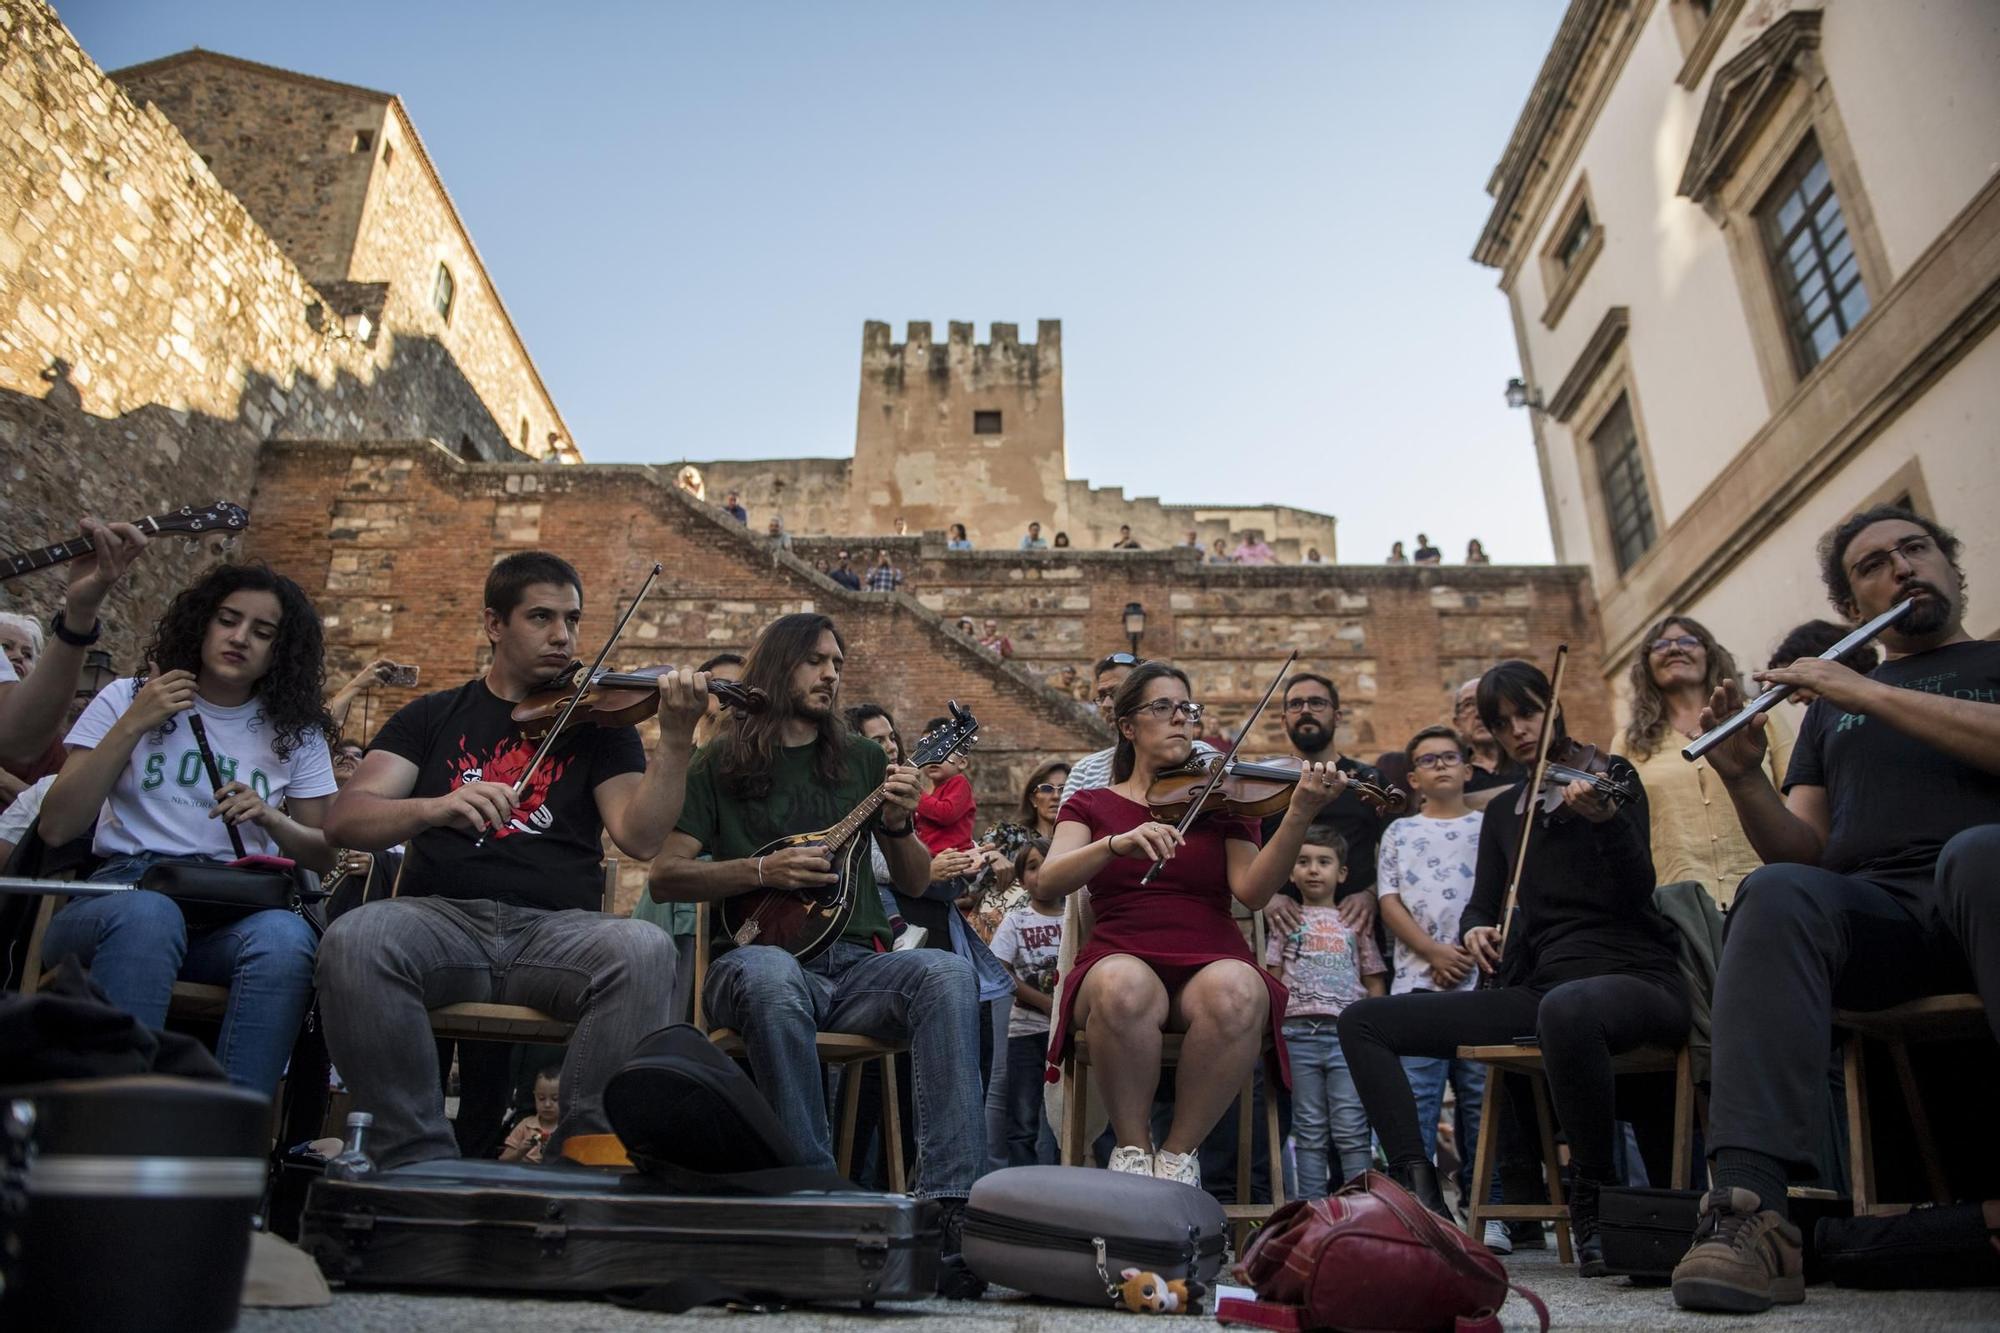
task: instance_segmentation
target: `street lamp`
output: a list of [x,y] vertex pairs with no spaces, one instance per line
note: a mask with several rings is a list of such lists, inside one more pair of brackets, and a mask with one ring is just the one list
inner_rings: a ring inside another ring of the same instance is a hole
[[93,697],[118,676],[110,653],[102,649],[90,649],[85,654],[85,659],[78,678],[78,693],[87,693]]
[[1146,611],[1142,604],[1135,602],[1128,602],[1123,610],[1123,625],[1130,641],[1130,651],[1134,657],[1138,657],[1140,641],[1146,627]]
[[1504,395],[1507,406],[1512,409],[1527,407],[1536,410],[1542,410],[1543,404],[1539,391],[1533,391],[1519,376],[1508,379],[1505,387]]

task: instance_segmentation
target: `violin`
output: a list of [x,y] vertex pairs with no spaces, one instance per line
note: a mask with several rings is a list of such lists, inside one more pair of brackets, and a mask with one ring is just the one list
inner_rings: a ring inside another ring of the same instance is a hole
[[[1199,814],[1217,813],[1246,817],[1262,817],[1286,810],[1302,772],[1303,762],[1293,757],[1264,762],[1231,762],[1228,756],[1195,757],[1188,764],[1157,774],[1147,791],[1147,803],[1154,820],[1179,824],[1199,797]],[[1380,814],[1398,814],[1408,805],[1409,795],[1393,785],[1381,785],[1341,775],[1347,786]],[[1219,779],[1209,785],[1219,764],[1223,769]]]
[[1531,799],[1546,815],[1553,816],[1564,808],[1565,790],[1569,784],[1579,781],[1588,783],[1597,796],[1615,809],[1635,799],[1636,794],[1628,784],[1609,776],[1609,760],[1594,747],[1565,736],[1551,742],[1540,786],[1531,794],[1525,787],[1516,805],[1516,814],[1527,815]]
[[[528,740],[542,740],[559,721],[564,733],[584,725],[613,726],[634,725],[655,715],[659,705],[658,681],[669,668],[656,668],[634,673],[597,672],[590,676],[573,710],[562,717],[583,681],[584,664],[578,660],[518,703],[510,715]],[[763,713],[768,707],[768,698],[763,690],[712,677],[707,683],[708,693],[741,715]]]

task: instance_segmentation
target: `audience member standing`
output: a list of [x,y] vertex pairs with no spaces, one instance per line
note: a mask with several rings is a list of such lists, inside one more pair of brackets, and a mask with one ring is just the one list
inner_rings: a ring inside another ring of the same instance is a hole
[[1234,563],[1233,559],[1229,553],[1226,542],[1223,538],[1217,538],[1213,541],[1206,559],[1206,563],[1212,565],[1224,565]]
[[829,578],[847,588],[858,591],[862,586],[860,577],[852,568],[849,552],[842,549],[838,554],[837,563],[826,572]]
[[[1658,883],[1698,882],[1723,910],[1729,907],[1742,880],[1764,863],[1751,845],[1722,780],[1705,757],[1691,763],[1681,757],[1680,748],[1702,730],[1699,715],[1722,680],[1741,680],[1735,660],[1700,622],[1688,617],[1671,617],[1656,624],[1641,638],[1628,672],[1632,718],[1613,743],[1612,752],[1630,758],[1644,782],[1651,811],[1651,848]],[[1766,715],[1764,773],[1773,786],[1783,783],[1795,739],[1789,721],[1775,711]]]
[[894,592],[900,590],[904,582],[904,574],[893,562],[887,549],[878,550],[878,562],[870,571],[866,582],[867,590],[875,592]]
[[1299,924],[1284,933],[1270,932],[1265,962],[1288,992],[1283,1025],[1292,1079],[1292,1127],[1297,1152],[1299,1197],[1312,1201],[1329,1193],[1329,1160],[1338,1164],[1341,1184],[1367,1170],[1372,1156],[1369,1124],[1340,1048],[1337,1029],[1338,1014],[1364,996],[1385,994],[1387,968],[1371,936],[1351,930],[1334,905],[1336,891],[1347,873],[1345,840],[1323,822],[1306,830],[1290,878],[1305,900]]
[[[1394,994],[1468,990],[1476,984],[1474,957],[1460,943],[1460,919],[1474,889],[1482,814],[1464,804],[1464,787],[1470,772],[1454,728],[1436,725],[1418,732],[1405,749],[1412,766],[1410,782],[1424,804],[1414,816],[1391,822],[1383,832],[1378,855],[1378,894],[1382,918],[1394,940]],[[1426,1151],[1435,1159],[1443,1092],[1448,1082],[1455,1093],[1454,1133],[1462,1155],[1458,1181],[1461,1201],[1472,1201],[1472,1146],[1476,1141],[1484,1093],[1484,1066],[1452,1056],[1403,1056],[1402,1063],[1414,1096]],[[1485,1242],[1498,1253],[1512,1251],[1505,1223],[1489,1222]]]
[[1438,548],[1432,545],[1428,536],[1420,532],[1417,537],[1417,548],[1414,554],[1414,563],[1421,565],[1439,565],[1442,561],[1442,553]]
[[979,641],[981,647],[996,654],[1003,659],[1012,658],[1012,641],[1000,631],[997,620],[988,617],[984,622],[984,631]]
[[1271,548],[1264,542],[1262,531],[1253,529],[1246,531],[1241,541],[1231,554],[1234,563],[1252,566],[1265,566],[1277,563],[1276,558]]
[[1113,543],[1111,549],[1124,550],[1136,550],[1141,549],[1140,544],[1133,536],[1129,525],[1121,525],[1119,531],[1119,539]]
[[731,489],[726,492],[722,507],[723,511],[740,524],[747,526],[748,520],[748,513],[741,503],[738,491]]
[[1053,1136],[1046,1133],[1043,1092],[1049,1024],[1063,934],[1064,895],[1041,886],[1040,869],[1050,844],[1039,836],[1022,847],[1014,861],[1016,875],[1027,900],[1006,913],[992,940],[992,953],[1015,980],[1014,1001],[1008,1027],[1004,1075],[1007,1097],[1006,1161],[1009,1166],[1032,1165],[1043,1159],[1042,1139],[1049,1139],[1047,1161],[1055,1160]]
[[1389,555],[1385,558],[1385,563],[1391,565],[1405,565],[1409,563],[1409,559],[1404,550],[1404,543],[1400,541],[1394,541]]
[[975,548],[969,539],[965,525],[961,523],[954,523],[949,526],[948,534],[947,549],[955,551],[969,551]]
[[1453,723],[1459,734],[1469,767],[1469,775],[1464,787],[1465,799],[1470,809],[1483,810],[1501,790],[1519,781],[1522,775],[1511,758],[1488,729],[1480,716],[1477,701],[1479,676],[1463,682],[1455,696]]
[[1024,550],[1039,549],[1046,549],[1047,544],[1041,534],[1041,524],[1037,521],[1032,521],[1028,524],[1026,533],[1020,540],[1018,548]]
[[1486,565],[1490,563],[1489,559],[1480,540],[1476,537],[1469,540],[1464,562],[1468,565]]
[[1307,548],[1304,559],[1304,563],[1310,565],[1319,565],[1324,563],[1323,555],[1315,545]]
[[[1305,764],[1322,763],[1344,775],[1379,785],[1383,779],[1378,769],[1341,754],[1336,736],[1342,716],[1338,693],[1330,678],[1301,671],[1288,680],[1281,695],[1284,725],[1296,759]],[[1382,827],[1382,817],[1364,800],[1343,785],[1317,818],[1342,834],[1348,849],[1345,880],[1337,894],[1343,918],[1356,930],[1373,935],[1376,919],[1376,850]],[[1292,931],[1299,920],[1298,899],[1287,885],[1267,907],[1267,919],[1277,930]],[[1280,815],[1265,820],[1265,837],[1274,835]]]

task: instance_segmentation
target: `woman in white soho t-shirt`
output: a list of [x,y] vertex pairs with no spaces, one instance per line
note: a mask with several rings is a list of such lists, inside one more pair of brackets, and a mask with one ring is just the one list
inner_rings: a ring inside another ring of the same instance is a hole
[[[66,738],[71,757],[44,799],[38,830],[51,847],[81,836],[95,825],[93,850],[104,859],[91,879],[133,883],[156,861],[175,859],[233,860],[232,825],[249,853],[289,857],[309,869],[326,871],[334,860],[320,828],[334,785],[327,741],[321,620],[299,586],[263,567],[224,565],[176,596],[156,628],[147,656],[155,669],[149,680],[119,679],[97,695]],[[266,910],[227,920],[189,923],[173,900],[151,891],[74,900],[52,919],[42,947],[45,966],[76,954],[113,1003],[153,1029],[162,1025],[176,978],[230,988],[217,1053],[232,1082],[268,1094],[274,1092],[310,998],[316,938],[307,921],[288,910]],[[209,779],[186,713],[198,713],[224,783],[218,790]]]

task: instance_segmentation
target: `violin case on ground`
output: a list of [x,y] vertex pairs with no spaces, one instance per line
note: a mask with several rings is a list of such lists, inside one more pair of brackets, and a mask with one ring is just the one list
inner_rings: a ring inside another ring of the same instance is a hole
[[963,1252],[968,1268],[985,1281],[1053,1300],[1108,1308],[1118,1304],[1121,1275],[1130,1268],[1187,1281],[1197,1308],[1213,1287],[1224,1258],[1226,1220],[1222,1206],[1205,1191],[1175,1182],[1084,1167],[1024,1166],[990,1172],[973,1185],[964,1219]]
[[672,1310],[724,1299],[766,1302],[861,1303],[927,1299],[935,1293],[939,1242],[935,1204],[854,1190],[751,1196],[672,1194],[641,1173],[561,1164],[531,1165],[449,1159],[386,1170],[356,1183],[323,1178],[312,1185],[302,1219],[301,1243],[328,1279],[359,1287],[440,1288],[606,1294]]
[[837,1175],[801,1164],[789,1137],[747,1076],[693,1027],[679,1024],[647,1036],[605,1090],[605,1111],[635,1169],[444,1160],[383,1170],[354,1181],[324,1177],[310,1186],[300,1238],[329,1279],[365,1286],[597,1293],[650,1309],[677,1311],[718,1301],[845,1303],[927,1299],[937,1291],[940,1239],[936,1203],[863,1191]]

